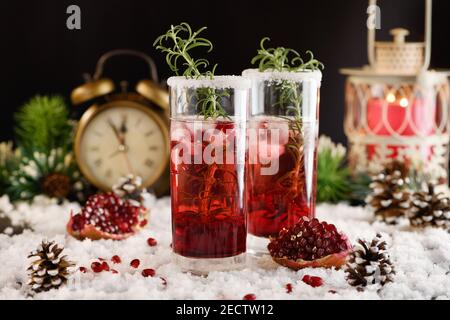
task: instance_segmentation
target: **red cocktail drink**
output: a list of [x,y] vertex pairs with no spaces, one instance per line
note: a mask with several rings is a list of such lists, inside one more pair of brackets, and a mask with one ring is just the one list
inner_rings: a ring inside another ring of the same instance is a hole
[[174,252],[185,257],[200,258],[220,258],[236,256],[245,252],[246,246],[246,223],[241,200],[239,180],[243,173],[243,165],[237,163],[236,150],[236,125],[229,121],[172,121],[171,128],[171,175],[173,248]]

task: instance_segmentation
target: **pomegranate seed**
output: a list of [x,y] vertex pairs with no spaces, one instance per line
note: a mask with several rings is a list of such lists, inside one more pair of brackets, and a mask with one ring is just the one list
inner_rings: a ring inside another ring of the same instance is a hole
[[138,259],[134,259],[130,262],[130,266],[134,268],[138,268],[140,264],[140,260]]
[[244,300],[256,300],[256,295],[254,294],[248,294],[244,296],[243,299]]
[[91,269],[96,273],[102,272],[103,271],[103,267],[101,263],[99,262],[93,262],[91,265]]
[[101,266],[103,271],[110,271],[110,268],[107,262],[103,261],[105,262],[102,262]]
[[323,285],[323,281],[322,278],[314,276],[305,275],[302,279],[303,282],[315,288]]
[[144,269],[142,272],[142,276],[147,277],[154,277],[156,273],[154,269]]
[[337,294],[337,291],[333,290],[329,290],[328,292],[332,294]]
[[167,280],[165,278],[161,277],[159,278],[162,280],[162,284],[165,286],[167,286]]
[[121,259],[118,255],[114,255],[111,259],[111,260],[114,264],[118,264],[121,263]]
[[141,221],[139,225],[141,227],[143,227],[147,225],[148,221],[145,219]]
[[292,284],[290,283],[289,283],[285,285],[286,289],[286,290],[288,294],[292,292],[293,288]]
[[83,273],[86,273],[87,271],[88,270],[84,267],[79,267],[79,271]]
[[148,238],[147,241],[148,245],[152,247],[157,245],[157,241],[153,238]]
[[114,274],[118,274],[118,271],[114,269],[111,269],[111,272]]

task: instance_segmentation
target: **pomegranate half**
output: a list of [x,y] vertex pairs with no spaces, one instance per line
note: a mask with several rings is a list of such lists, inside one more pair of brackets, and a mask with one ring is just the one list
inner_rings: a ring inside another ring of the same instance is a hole
[[105,239],[120,240],[130,237],[144,227],[147,223],[148,209],[141,205],[137,205],[127,200],[123,200],[113,192],[94,195],[89,198],[80,212],[74,215],[72,214],[67,226],[68,233],[74,237],[81,240],[87,238],[93,240]]
[[346,263],[347,257],[352,250],[352,247],[347,237],[341,233],[339,233],[334,225],[314,219],[303,217],[296,225],[289,229],[284,228],[280,231],[279,236],[275,238],[271,238],[268,247],[270,253],[274,261],[281,265],[295,270],[299,270],[305,268],[317,268],[321,267],[330,268],[334,267],[339,268]]

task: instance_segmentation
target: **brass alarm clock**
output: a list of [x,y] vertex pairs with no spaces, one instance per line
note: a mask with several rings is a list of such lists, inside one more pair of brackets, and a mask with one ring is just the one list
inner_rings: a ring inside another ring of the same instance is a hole
[[[74,151],[79,168],[88,181],[98,188],[106,191],[111,189],[119,178],[128,174],[133,174],[142,178],[144,187],[153,189],[158,195],[164,194],[168,188],[168,171],[169,149],[168,120],[169,97],[168,92],[159,85],[156,67],[152,59],[143,53],[130,50],[114,50],[103,55],[99,60],[93,77],[84,84],[72,91],[71,100],[74,105],[81,105],[96,100],[83,114],[78,124],[75,137]],[[107,78],[102,78],[104,65],[111,57],[119,55],[131,55],[144,59],[149,65],[151,74],[150,79],[145,79],[138,82],[135,88],[135,92],[129,92],[125,87],[127,83],[121,82],[122,91],[117,93],[115,83]]]

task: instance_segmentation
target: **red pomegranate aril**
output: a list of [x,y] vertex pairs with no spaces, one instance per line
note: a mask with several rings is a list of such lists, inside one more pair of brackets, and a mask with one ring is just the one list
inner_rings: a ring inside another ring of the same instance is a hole
[[244,300],[251,300],[249,301],[253,300],[256,300],[256,295],[254,294],[248,294],[244,296],[243,299]]
[[140,228],[148,222],[145,218],[147,211],[144,207],[133,205],[129,200],[123,201],[117,194],[111,193],[96,194],[90,197],[87,201],[85,205],[79,213],[72,215],[67,227],[68,232],[75,237],[79,239],[90,238],[94,240],[101,239],[110,239],[121,240],[135,233]]
[[141,228],[145,227],[147,225],[148,221],[149,220],[145,219],[141,221],[139,225]]
[[297,270],[307,267],[340,267],[345,264],[347,255],[351,250],[351,246],[346,236],[338,232],[334,226],[325,222],[321,222],[317,219],[310,219],[304,216],[297,224],[289,229],[284,229],[280,232],[278,237],[271,239],[268,248],[271,255],[276,262],[287,267]]
[[156,273],[154,269],[144,269],[142,272],[142,276],[147,277],[154,277]]
[[285,287],[286,287],[286,292],[289,293],[287,294],[292,293],[293,289],[293,287],[291,283],[287,283]]
[[152,247],[157,245],[157,241],[153,238],[148,238],[147,240],[147,244]]
[[118,274],[118,271],[114,269],[111,269],[111,273],[114,274]]
[[101,263],[99,262],[93,262],[91,265],[91,269],[96,273],[102,272],[103,271],[103,267]]
[[88,270],[84,267],[79,267],[79,271],[82,273],[86,273],[87,271]]
[[314,276],[305,275],[302,279],[303,282],[309,285],[314,288],[319,287],[323,285],[323,281],[322,278]]
[[111,260],[114,264],[118,264],[121,263],[121,259],[118,255],[114,255],[111,259]]
[[140,264],[140,260],[138,259],[134,259],[130,262],[130,266],[134,268],[138,268]]
[[101,263],[102,270],[105,271],[110,271],[110,268],[107,262],[106,263],[105,261]]

